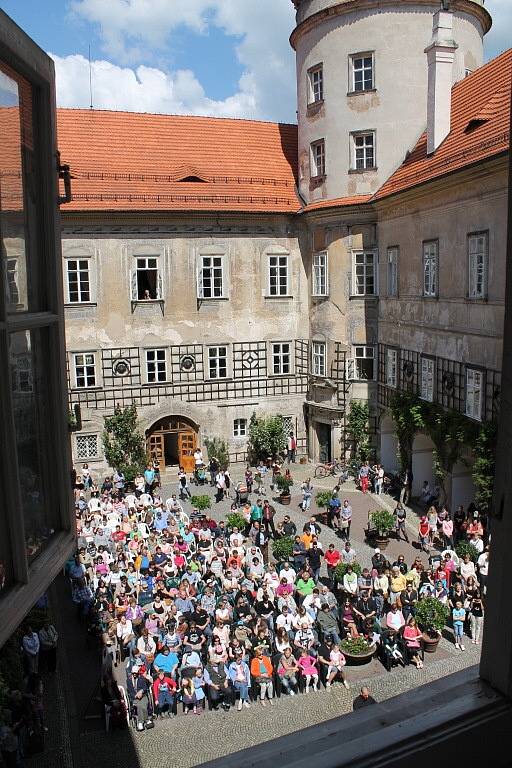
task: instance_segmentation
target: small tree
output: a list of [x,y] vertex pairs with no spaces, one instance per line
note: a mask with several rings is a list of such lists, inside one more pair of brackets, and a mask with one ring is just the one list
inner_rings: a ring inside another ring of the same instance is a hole
[[480,511],[487,513],[489,510],[492,497],[495,472],[495,457],[497,433],[497,426],[495,422],[489,422],[482,425],[473,447],[473,451],[475,455],[472,471],[472,477],[475,488],[475,504]]
[[285,430],[283,418],[279,416],[258,417],[253,413],[249,426],[249,441],[248,450],[250,459],[253,464],[262,459],[266,459],[283,453],[287,445],[287,436]]
[[352,401],[347,423],[347,429],[353,444],[353,456],[359,467],[369,457],[370,453],[369,422],[369,406],[367,401],[361,401],[356,400]]
[[229,452],[227,443],[224,439],[217,437],[210,438],[205,438],[204,441],[208,454],[209,458],[215,457],[219,463],[221,469],[225,471],[229,466],[230,461],[229,458]]
[[293,537],[289,536],[282,536],[281,538],[277,539],[272,542],[272,550],[274,559],[280,563],[288,561],[292,558],[294,543]]
[[392,398],[390,404],[390,409],[395,425],[396,433],[398,441],[398,450],[402,473],[410,468],[412,460],[412,449],[414,438],[417,432],[425,427],[423,402],[419,400],[416,396],[409,393],[396,393]]
[[205,511],[211,507],[211,498],[207,495],[199,495],[195,496],[192,496],[190,500],[192,507],[197,509],[200,511]]
[[147,458],[144,438],[137,429],[137,410],[135,404],[122,408],[116,405],[113,415],[104,417],[105,430],[102,437],[106,460],[111,468],[120,470],[124,474],[126,481],[131,482],[139,472],[143,471]]

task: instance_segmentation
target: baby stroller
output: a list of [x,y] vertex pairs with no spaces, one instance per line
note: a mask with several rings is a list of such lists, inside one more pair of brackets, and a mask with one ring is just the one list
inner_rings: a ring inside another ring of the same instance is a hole
[[194,472],[194,481],[196,485],[205,485],[207,481],[206,466],[203,464],[196,466]]
[[249,493],[247,485],[243,482],[239,482],[236,487],[236,503],[239,505],[248,501],[249,497]]

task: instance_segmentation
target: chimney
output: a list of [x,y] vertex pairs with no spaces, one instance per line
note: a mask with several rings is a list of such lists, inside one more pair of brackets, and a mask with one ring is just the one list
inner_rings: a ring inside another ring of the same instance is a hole
[[450,132],[451,110],[451,93],[453,78],[453,69],[454,55],[458,46],[453,39],[453,13],[448,9],[449,3],[444,0],[441,8],[434,14],[432,39],[425,51],[427,55],[428,69],[427,126],[427,153],[432,154],[438,147]]

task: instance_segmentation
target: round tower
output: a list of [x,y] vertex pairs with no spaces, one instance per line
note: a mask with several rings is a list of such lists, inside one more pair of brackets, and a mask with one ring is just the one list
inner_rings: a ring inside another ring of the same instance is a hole
[[299,173],[299,189],[307,202],[370,194],[376,191],[404,159],[427,125],[428,66],[425,51],[431,41],[433,15],[442,7],[453,15],[453,40],[456,46],[453,63],[452,82],[459,80],[483,64],[483,36],[490,28],[492,19],[481,0],[315,0],[294,0],[297,25],[289,39],[296,52],[298,109]]

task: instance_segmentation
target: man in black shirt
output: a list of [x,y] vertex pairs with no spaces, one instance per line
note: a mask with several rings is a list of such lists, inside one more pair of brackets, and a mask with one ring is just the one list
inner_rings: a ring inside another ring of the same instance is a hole
[[283,521],[283,531],[286,536],[296,536],[297,530],[295,523],[293,523],[288,515],[285,515]]
[[317,542],[313,542],[311,548],[307,552],[307,556],[309,563],[309,565],[312,571],[315,583],[318,583],[320,572],[323,553],[322,549],[319,547]]
[[354,699],[353,706],[354,711],[376,703],[376,701],[370,694],[370,690],[366,687],[362,687],[359,695]]

